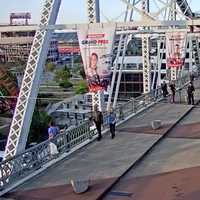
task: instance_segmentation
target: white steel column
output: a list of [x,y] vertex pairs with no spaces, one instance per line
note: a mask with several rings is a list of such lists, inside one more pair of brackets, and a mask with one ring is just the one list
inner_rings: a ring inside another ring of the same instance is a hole
[[89,23],[99,23],[100,21],[100,13],[99,0],[87,0],[87,10]]
[[93,107],[97,106],[98,110],[101,111],[105,111],[106,107],[105,109],[104,94],[102,91],[98,91],[97,93],[92,93],[92,107],[93,111],[95,108]]
[[127,47],[128,35],[125,35],[122,42],[123,43],[122,47],[123,45],[122,54],[122,58],[120,64],[120,68],[119,68],[117,81],[115,94],[114,98],[113,107],[115,108],[117,104],[118,95],[120,87],[121,78],[122,74],[122,71],[124,67],[124,60],[126,52]]
[[[176,1],[175,0],[171,0],[170,4],[171,3],[170,17],[170,21],[171,20],[175,21],[176,19]],[[170,68],[171,74],[171,80],[173,81],[177,79],[177,76],[178,72],[176,67],[172,67]],[[173,26],[172,28],[174,28]]]
[[[157,59],[158,73],[157,83],[156,88],[161,86],[161,68],[163,57],[164,45],[164,41],[162,39],[158,39],[157,44]],[[162,50],[162,54],[161,51],[161,43],[163,44],[162,47],[163,47]]]
[[143,89],[144,93],[146,93],[150,92],[151,86],[151,70],[149,56],[149,35],[143,34],[142,37],[142,48],[143,64]]
[[[33,113],[34,109],[39,88],[40,80],[43,71],[43,67],[45,64],[47,54],[51,38],[52,30],[38,30],[35,35],[30,54],[28,60],[21,87],[20,92],[14,114],[12,123],[11,125],[7,143],[4,158],[4,160],[9,158],[21,152],[25,149],[26,144]],[[41,26],[51,25],[55,24],[60,6],[61,0],[45,0],[44,6],[40,22]]]
[[[113,71],[111,85],[107,106],[107,110],[110,108],[113,94],[114,90],[115,82],[117,73],[117,69],[118,71],[118,77],[116,83],[114,99],[113,107],[114,109],[117,103],[118,95],[120,86],[121,78],[122,73],[123,65],[125,54],[127,42],[127,41],[128,38],[124,34],[120,35],[120,37],[116,55],[115,62],[113,65],[114,66]],[[124,20],[124,22],[126,22],[128,17],[129,11],[129,5],[127,5]],[[118,64],[119,58],[121,54],[123,55],[122,58],[120,66],[118,70]],[[129,21],[131,21],[133,13],[133,9],[131,9],[130,12]],[[135,0],[132,3],[133,6],[135,4]],[[130,0],[128,0],[128,2],[126,3],[130,4]],[[125,40],[125,36],[126,38],[126,43]]]
[[171,71],[170,69],[171,73],[171,80],[173,81],[177,79],[177,69],[175,67],[171,67]]
[[193,50],[195,63],[197,67],[198,73],[200,71],[199,66],[200,68],[200,54],[199,41],[198,37],[195,37],[196,49],[197,52],[194,52],[194,48]]
[[[88,20],[89,24],[95,23],[99,23],[100,21],[100,13],[99,0],[87,0],[87,6]],[[99,111],[104,111],[104,92],[102,91],[100,91],[96,93],[92,93],[92,108],[94,111],[94,107],[97,106]]]
[[[151,88],[151,69],[149,57],[149,35],[143,34],[142,37],[142,48],[143,66],[143,92],[146,93],[150,92]],[[149,0],[142,0],[142,9],[144,14],[143,15],[143,19],[145,19],[144,15],[149,12]],[[144,27],[143,27],[144,29],[146,28]]]
[[193,44],[192,39],[193,39],[191,35],[189,37],[189,71],[192,71],[193,65]]
[[171,4],[170,16],[170,20],[171,20],[175,21],[177,17],[176,8],[176,1],[175,0],[171,0],[170,4]]
[[117,53],[115,61],[113,65],[113,71],[112,76],[111,85],[109,93],[108,101],[107,106],[107,110],[109,109],[111,105],[112,97],[114,89],[114,88],[116,77],[117,72],[118,68],[118,63],[121,51],[121,48],[122,50],[124,44],[123,41],[124,43],[123,39],[124,35],[122,35],[124,34],[120,35],[119,43],[118,46]]

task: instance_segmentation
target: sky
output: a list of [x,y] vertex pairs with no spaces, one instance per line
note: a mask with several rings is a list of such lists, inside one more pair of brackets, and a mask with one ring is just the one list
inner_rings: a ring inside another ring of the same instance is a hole
[[[32,23],[38,23],[40,18],[40,15],[42,7],[44,0],[1,0],[0,23],[9,23],[9,13],[14,12],[31,12],[32,16],[31,24]],[[60,10],[57,23],[82,23],[87,22],[86,1],[87,0],[62,0],[62,4]],[[103,19],[103,21],[109,20],[120,19],[119,16],[123,13],[124,13],[125,8],[125,4],[123,3],[119,0],[100,0],[101,15],[101,19]],[[192,0],[188,0],[189,3],[191,1],[191,7],[193,11],[200,11],[200,7],[198,4],[199,0]]]
[[[8,23],[9,21],[9,13],[14,12],[31,12],[32,16],[32,18],[31,22],[34,23],[38,23],[40,18],[41,9],[44,2],[44,0],[0,0],[1,1],[0,22],[1,23]],[[87,22],[87,15],[86,0],[62,0],[62,2],[58,18],[58,23],[78,23]],[[101,6],[102,7],[103,7],[101,14],[107,13],[105,15],[112,18],[112,14],[115,18],[116,17],[121,13],[123,8],[125,7],[124,4],[119,1],[121,0],[100,0]],[[113,8],[113,5],[115,5],[115,8]],[[116,5],[116,1],[118,2]]]

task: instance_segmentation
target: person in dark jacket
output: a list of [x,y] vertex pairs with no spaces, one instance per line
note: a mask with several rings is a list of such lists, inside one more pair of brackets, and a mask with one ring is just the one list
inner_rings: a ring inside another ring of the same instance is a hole
[[116,115],[112,108],[110,108],[107,119],[107,122],[110,128],[111,138],[114,139],[115,135],[115,131],[116,119]]
[[94,110],[92,114],[92,119],[96,127],[98,133],[98,137],[97,140],[100,141],[102,137],[101,130],[101,126],[103,123],[103,117],[102,112],[98,111],[98,107],[96,106],[95,105]]
[[171,82],[169,86],[171,91],[171,102],[174,103],[175,103],[175,94],[176,90],[175,83]]
[[190,75],[190,81],[193,82],[194,80],[194,74],[192,72]]
[[193,82],[190,82],[187,88],[188,102],[189,106],[190,104],[194,105],[194,93],[195,89],[192,83]]
[[163,94],[164,99],[166,97],[167,97],[168,94],[167,85],[165,81],[163,81],[162,85],[161,83],[161,87]]

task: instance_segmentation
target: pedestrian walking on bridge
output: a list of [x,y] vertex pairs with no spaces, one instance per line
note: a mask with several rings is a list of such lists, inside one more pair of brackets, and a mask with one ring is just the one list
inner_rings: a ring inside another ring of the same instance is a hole
[[102,137],[101,130],[101,126],[103,123],[103,118],[102,111],[101,113],[98,109],[98,106],[96,106],[95,105],[94,110],[92,114],[92,119],[96,127],[98,134],[97,142],[98,141],[100,141]]
[[116,120],[116,115],[114,111],[113,112],[113,108],[110,108],[109,111],[107,119],[108,124],[110,128],[111,137],[113,140],[115,136],[115,132]]
[[171,103],[175,103],[175,99],[176,87],[174,82],[171,82],[169,86],[171,91]]
[[194,93],[195,89],[192,82],[190,82],[187,88],[188,102],[189,105],[192,105],[190,104],[194,105]]
[[162,85],[161,83],[161,88],[163,93],[163,97],[166,98],[168,94],[167,85],[165,81],[163,81]]

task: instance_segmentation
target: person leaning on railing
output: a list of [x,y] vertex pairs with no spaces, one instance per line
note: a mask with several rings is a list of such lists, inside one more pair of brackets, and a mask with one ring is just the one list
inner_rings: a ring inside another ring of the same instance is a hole
[[59,129],[56,125],[55,127],[55,123],[52,121],[50,121],[49,124],[48,132],[49,140],[53,140],[51,139],[56,138],[54,137],[60,133],[60,131]]
[[55,127],[55,123],[52,121],[50,121],[48,131],[49,138],[50,142],[49,145],[50,149],[50,153],[52,156],[55,155],[59,153],[57,148],[56,141],[55,143],[54,139],[60,132],[59,128],[56,126]]

